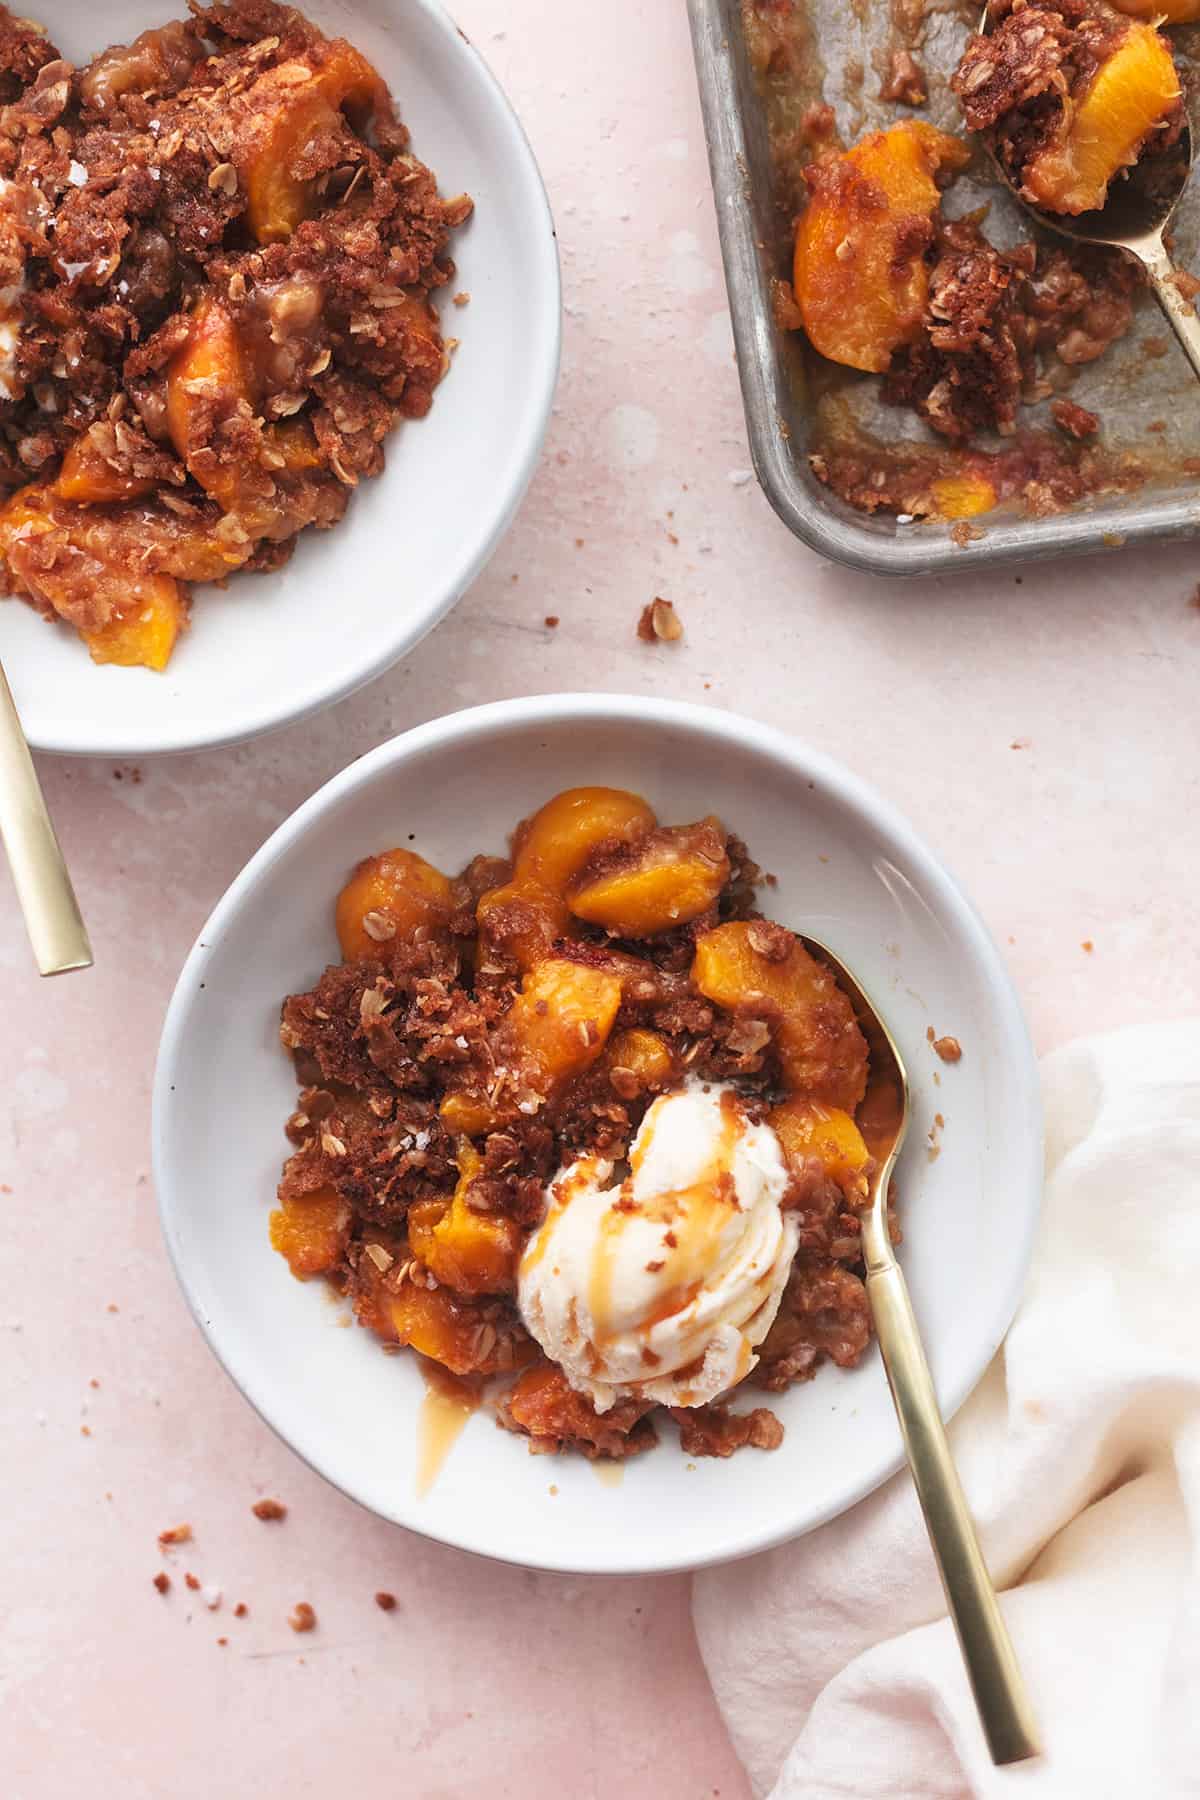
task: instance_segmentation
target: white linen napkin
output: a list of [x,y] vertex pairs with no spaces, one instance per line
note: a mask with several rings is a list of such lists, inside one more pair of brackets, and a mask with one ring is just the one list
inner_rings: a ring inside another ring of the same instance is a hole
[[1200,1795],[1200,1021],[1125,1030],[1072,1044],[1043,1062],[1047,1131],[1046,1203],[1028,1289],[1005,1344],[951,1428],[950,1439],[1042,1727],[1046,1755],[1003,1771],[990,1764],[907,1472],[846,1514],[791,1545],[696,1576],[692,1612],[715,1694],[756,1793],[777,1800],[993,1800],[1168,1800]]

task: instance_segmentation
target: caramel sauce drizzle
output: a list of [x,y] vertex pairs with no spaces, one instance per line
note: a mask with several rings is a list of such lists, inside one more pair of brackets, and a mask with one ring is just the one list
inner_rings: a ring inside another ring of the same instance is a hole
[[621,1240],[632,1218],[664,1226],[662,1247],[663,1275],[659,1300],[639,1326],[639,1335],[647,1339],[656,1324],[687,1309],[699,1294],[713,1263],[713,1246],[725,1224],[724,1208],[738,1209],[737,1195],[729,1167],[743,1119],[736,1097],[728,1093],[721,1096],[721,1131],[706,1166],[690,1186],[636,1200],[633,1185],[652,1146],[657,1121],[650,1115],[630,1158],[630,1173],[601,1220],[589,1285],[588,1302],[597,1345],[602,1345],[616,1335],[614,1316],[614,1281]]
[[481,1395],[479,1387],[455,1375],[443,1366],[421,1357],[421,1370],[427,1387],[418,1416],[418,1466],[416,1482],[417,1498],[423,1498],[429,1493],[470,1417],[480,1404]]

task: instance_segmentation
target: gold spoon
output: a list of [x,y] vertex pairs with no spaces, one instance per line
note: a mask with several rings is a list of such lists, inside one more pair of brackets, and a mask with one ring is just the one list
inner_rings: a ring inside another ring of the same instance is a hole
[[0,829],[39,972],[45,976],[88,967],[93,960],[89,941],[4,671],[0,665]]
[[844,963],[822,943],[804,935],[801,940],[812,955],[827,966],[851,1002],[869,1048],[871,1078],[857,1121],[875,1164],[861,1225],[866,1281],[876,1331],[913,1478],[991,1757],[995,1764],[1014,1763],[1041,1754],[1037,1725],[956,1471],[904,1275],[895,1256],[888,1224],[887,1197],[891,1175],[905,1138],[910,1116],[908,1080],[901,1054],[882,1019]]
[[[1191,122],[1185,117],[1182,135],[1172,150],[1172,183],[1158,192],[1146,182],[1146,158],[1141,159],[1124,177],[1111,183],[1104,207],[1078,215],[1058,214],[1036,206],[1022,196],[997,158],[989,152],[994,168],[1015,199],[1039,224],[1075,242],[1123,249],[1141,264],[1160,305],[1196,373],[1200,378],[1200,318],[1178,285],[1178,271],[1165,245],[1164,234],[1190,178],[1194,152]],[[992,35],[990,8],[985,6],[979,27],[980,36]]]

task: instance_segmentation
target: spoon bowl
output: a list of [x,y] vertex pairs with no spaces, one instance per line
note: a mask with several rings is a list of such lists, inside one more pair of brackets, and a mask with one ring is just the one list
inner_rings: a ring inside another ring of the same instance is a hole
[[[1195,374],[1200,378],[1200,320],[1186,291],[1190,281],[1176,268],[1163,237],[1191,176],[1195,148],[1190,120],[1185,117],[1181,135],[1168,154],[1141,158],[1124,176],[1111,182],[1104,207],[1076,215],[1053,212],[1033,204],[1022,193],[989,146],[988,153],[997,174],[1019,205],[1041,226],[1070,241],[1120,249],[1142,265],[1154,293],[1187,356]],[[980,37],[991,36],[993,28],[990,6],[985,5],[978,28]]]
[[1037,1725],[953,1461],[907,1285],[894,1251],[888,1205],[891,1176],[906,1137],[910,1115],[909,1082],[901,1053],[884,1020],[848,967],[820,941],[803,935],[805,949],[828,968],[851,1003],[869,1050],[869,1085],[856,1118],[873,1162],[862,1225],[865,1283],[877,1335],[910,1466],[991,1757],[1000,1766],[1040,1755]]
[[1193,136],[1190,123],[1186,120],[1180,137],[1169,153],[1137,162],[1125,177],[1112,183],[1103,208],[1075,215],[1051,213],[1024,200],[1020,202],[1047,228],[1068,239],[1091,244],[1123,248],[1145,260],[1140,245],[1162,237],[1181,200],[1191,174],[1194,157]]

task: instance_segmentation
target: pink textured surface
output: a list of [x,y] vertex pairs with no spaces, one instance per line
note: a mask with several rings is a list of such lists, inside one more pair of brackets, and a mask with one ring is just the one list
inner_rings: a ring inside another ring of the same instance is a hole
[[[41,769],[92,929],[97,969],[44,986],[32,974],[9,887],[1,881],[5,1088],[0,1119],[5,1395],[0,1430],[8,1493],[0,1672],[6,1697],[5,1792],[15,1800],[54,1800],[75,1788],[127,1800],[206,1800],[210,1793],[442,1797],[619,1793],[673,1800],[746,1794],[692,1643],[684,1580],[596,1583],[533,1575],[475,1562],[374,1522],[309,1475],[247,1410],[200,1342],[163,1259],[148,1172],[148,1089],[160,1018],[182,957],[211,905],[256,845],[314,786],[380,740],[431,715],[492,697],[575,687],[667,693],[742,710],[791,729],[849,763],[902,807],[962,876],[1008,954],[1041,1050],[1084,1030],[1196,1010],[1200,975],[1190,888],[1197,793],[1194,716],[1200,652],[1193,549],[987,577],[898,586],[845,574],[803,551],[774,519],[749,473],[683,9],[617,0],[597,9],[460,0],[458,16],[509,89],[541,158],[560,230],[567,305],[564,377],[544,462],[516,528],[462,606],[404,667],[319,722],[246,748],[142,767],[46,762]],[[687,631],[681,645],[648,648],[633,637],[637,611],[656,592],[676,601]],[[156,1595],[157,1531],[185,1518],[197,1541],[166,1559],[174,1591]],[[292,1508],[283,1526],[259,1525],[248,1506],[269,1492]],[[285,1616],[300,1598],[316,1606],[319,1631],[297,1639]],[[225,1593],[215,1615],[181,1583],[187,1568]],[[378,1587],[400,1598],[388,1617],[372,1605]]]

